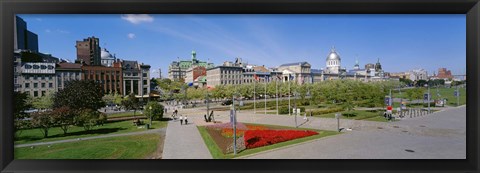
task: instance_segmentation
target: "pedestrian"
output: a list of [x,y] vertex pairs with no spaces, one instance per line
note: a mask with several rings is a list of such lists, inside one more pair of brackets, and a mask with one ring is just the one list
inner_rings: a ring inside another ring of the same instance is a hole
[[188,120],[186,115],[184,118],[185,124],[186,126],[188,124]]
[[181,114],[179,118],[180,120],[182,126],[183,124],[183,118]]

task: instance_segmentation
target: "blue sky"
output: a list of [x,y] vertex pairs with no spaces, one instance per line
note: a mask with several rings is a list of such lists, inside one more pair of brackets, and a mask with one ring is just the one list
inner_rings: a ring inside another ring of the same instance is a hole
[[379,57],[386,72],[398,72],[410,70],[414,68],[424,68],[431,73],[441,67],[446,67],[454,73],[464,73],[466,64],[466,19],[464,14],[452,15],[164,15],[121,15],[20,15],[27,23],[28,29],[38,34],[40,52],[49,53],[57,57],[73,60],[76,58],[75,41],[92,36],[99,37],[101,46],[116,54],[117,58],[139,61],[151,65],[153,69],[162,68],[162,76],[167,76],[168,63],[178,59],[190,59],[192,49],[196,51],[198,59],[212,62],[219,65],[225,61],[233,61],[238,56],[248,63],[272,67],[291,62],[307,61],[316,69],[325,68],[325,59],[333,45],[342,58],[342,67],[352,69],[357,57],[362,68],[367,63],[375,63]]

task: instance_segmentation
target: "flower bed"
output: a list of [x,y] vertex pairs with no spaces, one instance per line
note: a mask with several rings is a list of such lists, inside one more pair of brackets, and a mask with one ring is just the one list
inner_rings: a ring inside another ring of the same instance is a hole
[[314,131],[286,130],[249,130],[245,132],[244,133],[244,137],[246,148],[249,149],[263,146],[270,145],[277,143],[291,140],[295,139],[310,136],[319,134],[318,133]]

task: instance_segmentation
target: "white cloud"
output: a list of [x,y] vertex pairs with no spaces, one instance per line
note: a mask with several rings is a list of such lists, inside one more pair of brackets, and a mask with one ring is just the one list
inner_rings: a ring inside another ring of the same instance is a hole
[[128,35],[127,33],[127,36],[129,39],[133,39],[137,36],[133,33],[129,33]]
[[147,14],[125,14],[127,15],[122,15],[121,18],[130,22],[134,24],[138,24],[144,22],[151,22],[155,19],[153,17]]
[[34,19],[40,22],[44,20],[41,18],[36,18]]
[[46,29],[45,32],[50,33],[52,31],[50,29]]
[[71,33],[69,31],[57,29],[56,31],[63,34],[66,34]]

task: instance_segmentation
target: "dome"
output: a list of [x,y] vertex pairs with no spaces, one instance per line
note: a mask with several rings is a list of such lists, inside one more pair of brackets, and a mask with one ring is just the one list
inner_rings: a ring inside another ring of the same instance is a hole
[[340,57],[337,53],[334,48],[333,48],[327,57],[327,61],[330,60],[340,60]]
[[101,59],[114,59],[114,58],[109,52],[109,51],[104,48],[101,50]]

